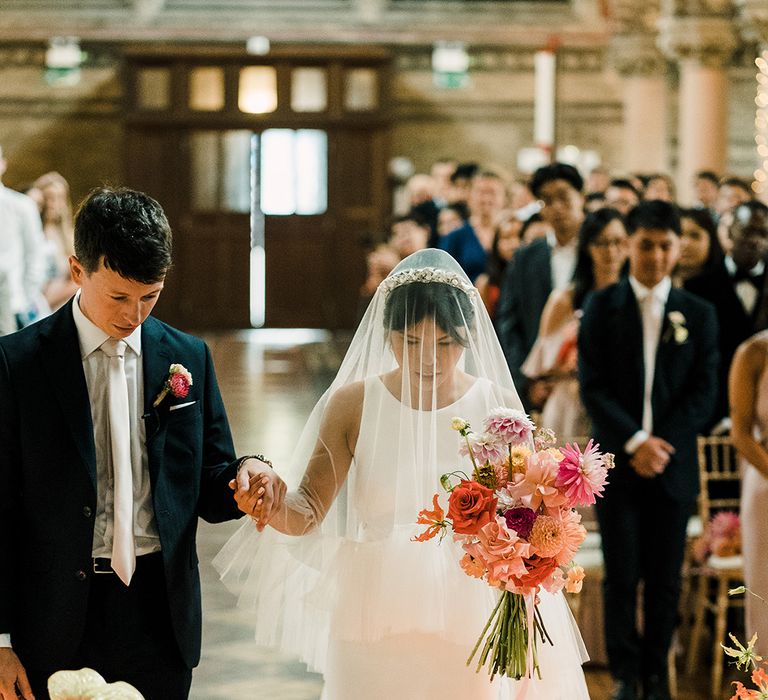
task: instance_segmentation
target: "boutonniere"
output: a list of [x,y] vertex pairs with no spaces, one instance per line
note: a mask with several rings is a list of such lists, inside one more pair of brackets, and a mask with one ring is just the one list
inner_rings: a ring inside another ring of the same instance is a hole
[[679,345],[683,344],[687,341],[689,334],[686,324],[686,319],[683,313],[679,311],[670,311],[667,315],[669,326],[665,335],[665,341],[674,340],[675,344]]
[[158,394],[153,403],[153,408],[156,408],[165,398],[170,393],[177,398],[184,398],[188,396],[190,387],[193,383],[192,375],[182,364],[171,364],[169,370],[169,374],[165,381],[161,390]]

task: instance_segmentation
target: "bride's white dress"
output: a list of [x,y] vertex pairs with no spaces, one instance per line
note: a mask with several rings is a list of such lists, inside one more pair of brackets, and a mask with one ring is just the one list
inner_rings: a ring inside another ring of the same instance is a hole
[[[255,610],[256,640],[296,654],[325,677],[323,700],[494,700],[517,697],[523,683],[497,678],[491,683],[485,668],[475,673],[476,661],[468,668],[465,663],[494,605],[497,593],[483,582],[469,577],[459,567],[461,549],[448,537],[419,544],[410,539],[424,528],[415,524],[418,511],[432,505],[428,502],[417,503],[412,494],[423,489],[413,481],[394,484],[388,463],[409,454],[434,468],[423,472],[433,493],[440,491],[439,479],[443,473],[469,470],[464,458],[458,455],[458,434],[450,429],[451,417],[461,416],[477,427],[498,401],[488,379],[477,379],[465,395],[453,404],[435,411],[403,410],[400,403],[376,376],[365,380],[364,404],[355,455],[341,499],[345,499],[346,533],[356,533],[355,537],[334,538],[318,533],[292,539],[269,530],[259,536],[249,521],[236,533],[214,562],[226,581],[239,581],[241,606]],[[564,596],[541,593],[540,611],[555,645],[540,644],[538,653],[542,679],[528,682],[525,700],[577,700],[589,697],[581,667],[586,653]],[[437,454],[428,454],[418,436],[435,428],[444,439],[437,440]]]

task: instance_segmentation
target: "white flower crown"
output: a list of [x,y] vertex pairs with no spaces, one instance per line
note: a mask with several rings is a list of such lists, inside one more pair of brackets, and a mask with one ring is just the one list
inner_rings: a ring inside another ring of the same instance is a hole
[[412,268],[389,275],[380,285],[381,290],[386,294],[397,287],[414,282],[431,283],[443,283],[448,284],[466,293],[466,294],[471,295],[475,289],[473,285],[455,273],[435,268]]

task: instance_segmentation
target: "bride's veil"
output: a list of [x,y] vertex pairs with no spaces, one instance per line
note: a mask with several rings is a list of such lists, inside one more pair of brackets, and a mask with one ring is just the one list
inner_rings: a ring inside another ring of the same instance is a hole
[[[291,531],[302,536],[284,535],[269,528],[259,535],[248,519],[213,561],[224,581],[238,593],[240,606],[255,613],[256,640],[299,655],[313,668],[322,670],[330,633],[353,639],[371,639],[413,628],[434,633],[450,626],[445,617],[456,593],[446,583],[464,577],[468,587],[485,585],[463,576],[451,542],[422,544],[411,542],[418,512],[431,505],[441,474],[469,468],[465,458],[458,455],[459,435],[450,429],[450,419],[459,414],[481,430],[480,420],[494,407],[522,408],[491,321],[477,292],[454,259],[443,251],[428,248],[404,259],[379,286],[352,340],[337,375],[310,415],[288,467],[279,469],[290,490],[289,502],[295,513]],[[475,619],[483,619],[486,612],[477,610]]]

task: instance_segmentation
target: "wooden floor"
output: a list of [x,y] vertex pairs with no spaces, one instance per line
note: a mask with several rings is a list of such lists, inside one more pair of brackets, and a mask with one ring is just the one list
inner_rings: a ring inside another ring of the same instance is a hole
[[[288,460],[291,450],[314,403],[333,378],[344,351],[346,338],[334,338],[321,331],[243,331],[238,333],[205,336],[213,352],[220,385],[232,426],[238,454],[263,453],[273,460],[277,468]],[[238,525],[233,523],[210,525],[201,522],[199,542],[204,604],[203,660],[195,673],[191,697],[196,700],[319,700],[322,684],[321,676],[307,672],[301,662],[255,645],[249,626],[235,608],[233,596],[220,583],[210,564],[211,559]],[[678,700],[707,700],[708,669],[703,662],[696,678],[680,678]],[[586,672],[592,700],[609,700],[611,687],[610,676],[603,668],[590,667]],[[728,698],[733,694],[726,690],[720,697]]]

